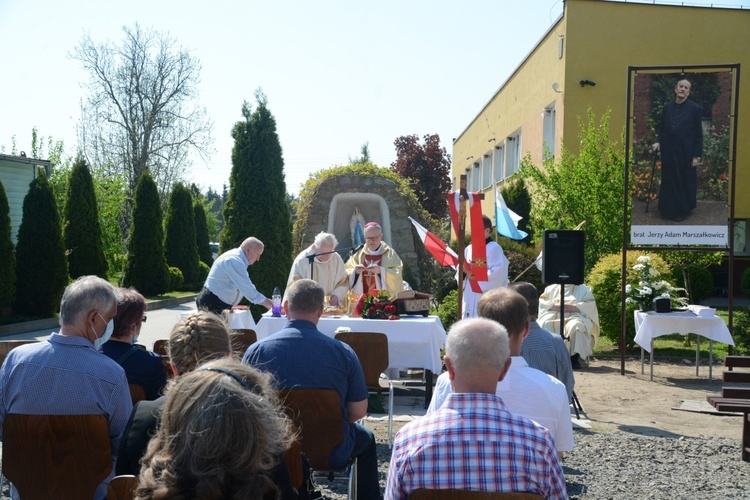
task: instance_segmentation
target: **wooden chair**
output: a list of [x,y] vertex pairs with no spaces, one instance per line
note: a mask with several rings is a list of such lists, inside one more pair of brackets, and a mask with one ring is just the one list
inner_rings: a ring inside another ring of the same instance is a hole
[[358,357],[364,373],[366,384],[369,390],[377,391],[379,395],[383,389],[387,389],[389,394],[388,417],[388,447],[392,447],[392,440],[394,392],[392,380],[381,378],[381,374],[389,367],[388,340],[386,334],[373,332],[344,332],[336,334],[336,339],[349,345]]
[[257,335],[255,331],[251,329],[236,329],[238,330],[233,330],[230,336],[232,348],[234,352],[238,354],[240,359],[251,345],[257,342]]
[[0,341],[0,364],[1,366],[5,358],[12,349],[19,346],[39,342],[36,340],[7,340],[5,341]]
[[167,380],[168,380],[172,379],[175,375],[170,363],[171,363],[171,359],[167,356],[166,355],[162,355],[162,361],[163,367]]
[[[336,391],[327,389],[281,389],[279,393],[280,398],[285,406],[287,413],[299,430],[299,443],[302,451],[308,458],[314,471],[328,473],[328,479],[332,480],[337,477],[348,478],[349,482],[349,498],[356,498],[356,459],[352,461],[350,467],[341,470],[330,467],[328,460],[333,449],[343,440],[344,433],[343,423],[344,419],[339,395]],[[343,472],[346,476],[335,476],[333,472]]]
[[[295,439],[289,449],[285,452],[284,456],[290,476],[293,487],[298,490],[302,487],[304,482],[302,462],[301,457],[301,446],[299,440]],[[296,433],[296,427],[292,430]]]
[[8,414],[3,423],[2,463],[4,476],[17,488],[20,498],[93,498],[98,485],[107,478],[112,469],[113,457],[106,417],[102,415],[42,415]]
[[418,489],[408,495],[408,500],[491,500],[495,499],[508,500],[532,500],[541,499],[544,497],[535,493],[521,492],[491,492],[469,491],[453,489]]
[[146,400],[145,388],[142,385],[134,383],[129,383],[129,390],[133,406],[140,401]]
[[160,355],[165,356],[169,355],[167,350],[168,344],[168,339],[159,339],[154,341],[153,348],[153,352]]
[[131,475],[121,475],[113,478],[108,485],[107,496],[107,500],[132,500],[134,496],[139,483],[138,477]]

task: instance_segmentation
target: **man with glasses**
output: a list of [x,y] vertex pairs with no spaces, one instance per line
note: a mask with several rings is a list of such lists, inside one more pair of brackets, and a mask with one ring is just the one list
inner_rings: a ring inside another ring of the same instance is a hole
[[354,254],[346,263],[346,268],[349,275],[349,287],[357,294],[365,294],[374,289],[385,290],[392,296],[404,290],[403,278],[402,276],[403,264],[396,252],[383,241],[383,234],[381,226],[376,222],[368,222],[364,228],[365,243],[364,247]]
[[[96,276],[83,276],[65,288],[60,307],[60,332],[51,334],[48,340],[17,347],[9,353],[0,369],[0,432],[5,417],[10,414],[64,415],[104,414],[107,419],[112,450],[117,450],[121,436],[132,410],[128,384],[124,370],[114,360],[96,351],[109,338],[114,328],[113,320],[117,311],[116,290],[110,283]],[[94,499],[106,498],[107,485],[114,475],[114,462],[112,472],[97,488]],[[12,487],[11,496],[18,498],[17,492]]]

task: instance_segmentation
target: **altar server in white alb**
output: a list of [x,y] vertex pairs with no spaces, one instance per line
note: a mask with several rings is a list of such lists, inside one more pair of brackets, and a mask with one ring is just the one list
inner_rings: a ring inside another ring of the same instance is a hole
[[[508,272],[509,261],[505,256],[502,247],[496,242],[492,238],[493,225],[491,219],[487,216],[483,214],[484,236],[486,243],[486,257],[488,273],[488,281],[482,281],[478,282],[481,289],[482,293],[477,293],[472,290],[468,277],[464,276],[464,281],[462,307],[462,312],[463,318],[477,317],[477,304],[483,293],[495,288],[508,286]],[[471,262],[472,256],[472,244],[465,249],[465,258],[467,262]]]
[[340,255],[334,250],[338,244],[336,237],[331,233],[321,232],[316,236],[313,244],[302,252],[296,257],[290,272],[287,284],[287,289],[296,281],[303,279],[310,279],[318,283],[323,289],[326,296],[330,296],[330,306],[338,306],[343,304],[348,288],[348,277],[344,262]]

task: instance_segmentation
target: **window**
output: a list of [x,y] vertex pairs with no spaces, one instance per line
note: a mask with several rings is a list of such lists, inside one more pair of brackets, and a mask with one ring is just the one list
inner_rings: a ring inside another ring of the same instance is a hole
[[473,165],[473,182],[471,190],[473,192],[479,192],[481,189],[481,180],[482,182],[481,173],[481,166],[479,162],[475,162]]
[[495,147],[494,156],[494,178],[495,182],[503,180],[505,176],[504,173],[505,153],[505,149],[503,145],[499,145]]
[[473,186],[472,181],[472,168],[470,167],[466,169],[466,187],[467,191],[471,191]]
[[491,187],[492,169],[492,150],[484,155],[482,162],[482,189],[486,189]]
[[506,165],[506,178],[517,172],[521,161],[522,141],[522,136],[520,131],[508,137],[507,140],[508,155]]
[[555,104],[554,102],[545,108],[543,114],[543,127],[542,156],[543,160],[554,158],[555,150],[555,121],[556,117]]

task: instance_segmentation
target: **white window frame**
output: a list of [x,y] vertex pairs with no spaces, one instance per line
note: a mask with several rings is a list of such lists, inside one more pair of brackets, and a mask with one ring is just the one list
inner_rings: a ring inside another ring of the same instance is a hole
[[554,159],[555,155],[555,129],[556,111],[555,102],[552,102],[551,104],[544,108],[543,115],[542,160]]
[[518,131],[507,138],[507,146],[506,173],[505,178],[508,178],[518,171],[521,163],[522,139],[522,135],[521,131]]
[[491,150],[484,154],[482,161],[482,190],[490,188],[492,185],[492,150]]
[[494,149],[494,155],[493,163],[495,182],[502,181],[505,177],[504,167],[505,165],[505,148],[504,144],[498,144]]

